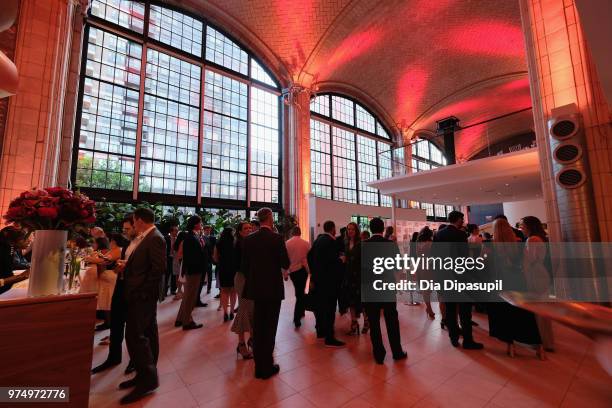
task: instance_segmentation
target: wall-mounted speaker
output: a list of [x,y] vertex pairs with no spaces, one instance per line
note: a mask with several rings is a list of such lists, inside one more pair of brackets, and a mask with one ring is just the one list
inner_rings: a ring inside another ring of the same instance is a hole
[[548,125],[549,145],[552,158],[552,168],[554,176],[555,192],[559,210],[561,232],[564,241],[593,241],[597,239],[597,222],[594,208],[594,204],[584,129],[579,111],[575,103],[552,110]]

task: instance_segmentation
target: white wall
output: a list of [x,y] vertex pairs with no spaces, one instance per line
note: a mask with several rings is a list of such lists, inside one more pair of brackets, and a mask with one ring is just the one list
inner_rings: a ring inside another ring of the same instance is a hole
[[[309,217],[310,235],[313,240],[317,235],[323,232],[323,223],[328,220],[334,221],[339,231],[340,226],[345,226],[350,222],[353,215],[372,217],[391,218],[391,207],[386,207],[368,206],[329,200],[311,196],[309,198]],[[406,225],[411,222],[415,222],[415,225],[421,225],[421,223],[432,224],[427,222],[425,210],[417,209],[396,209],[396,218],[398,222],[398,230],[400,230],[402,225]]]
[[540,222],[547,223],[546,211],[543,199],[537,199],[535,200],[530,200],[513,202],[503,203],[504,213],[508,219],[509,223],[513,226],[523,217],[528,216],[534,216],[540,219]]

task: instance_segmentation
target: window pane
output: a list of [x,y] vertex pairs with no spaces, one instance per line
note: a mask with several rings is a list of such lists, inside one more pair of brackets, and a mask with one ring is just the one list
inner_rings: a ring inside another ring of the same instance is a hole
[[206,45],[206,59],[220,65],[245,75],[248,75],[248,54],[228,38],[216,30],[209,26],[207,26]]
[[375,124],[376,122],[373,116],[368,112],[360,105],[356,103],[356,117],[357,127],[372,133],[376,133],[376,128]]
[[355,137],[353,133],[332,126],[333,165],[334,196],[335,200],[356,203],[356,174],[355,151]]
[[200,81],[201,69],[195,65],[149,48],[147,55],[144,108],[139,182],[139,191],[165,194],[195,196],[197,187],[197,175],[199,124]]
[[378,135],[388,139],[390,139],[390,137],[380,122],[377,122],[377,127],[376,125]]
[[140,75],[140,61],[142,49],[140,45],[118,36],[91,27],[85,52],[87,57],[83,87],[83,99],[81,113],[76,186],[121,190],[133,190],[134,163],[137,128]]
[[141,34],[143,33],[144,27],[145,5],[141,2],[126,0],[93,0],[91,4],[91,15],[95,16],[110,22],[129,29]]
[[430,158],[429,151],[429,142],[425,140],[421,140],[416,143],[417,150],[416,153],[417,157],[418,156],[425,159],[429,159]]
[[202,53],[203,23],[193,18],[182,13],[155,5],[151,5],[150,11],[149,28],[149,37],[168,45],[199,57],[201,57]]
[[142,46],[139,44],[97,28],[90,27],[87,48],[87,58],[86,62],[85,75],[91,77],[134,89],[140,88],[140,77]]
[[378,153],[379,171],[381,179],[388,178],[392,177],[392,173],[391,150],[392,146],[383,142],[378,141],[377,143]]
[[354,125],[354,112],[353,110],[354,104],[352,101],[342,97],[336,96],[332,96],[332,118],[351,125]]
[[323,96],[318,96],[314,98],[310,101],[310,107],[311,111],[318,113],[325,116],[329,116],[329,95],[321,95]]
[[314,195],[318,197],[331,199],[331,165],[330,132],[329,125],[311,118],[310,123],[311,155],[311,188]]
[[376,166],[377,162],[376,153],[376,141],[372,139],[359,135],[357,136],[358,148],[358,161],[359,183],[359,200],[360,204],[371,205],[378,205],[378,190],[367,185],[368,182],[371,182],[377,179],[377,170]]
[[243,120],[247,121],[247,109],[248,105],[247,98],[247,85],[230,77],[220,74],[216,72],[207,70],[205,74],[205,88],[204,109]]
[[255,59],[251,58],[251,77],[256,80],[271,86],[277,87],[278,86],[276,82],[265,70]]
[[272,93],[253,87],[251,87],[251,138],[250,142],[251,166],[250,191],[252,201],[279,203],[278,191],[279,163],[279,126],[278,105],[279,97]]

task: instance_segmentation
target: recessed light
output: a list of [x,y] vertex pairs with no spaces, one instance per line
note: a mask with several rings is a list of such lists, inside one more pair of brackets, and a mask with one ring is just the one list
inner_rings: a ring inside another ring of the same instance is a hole
[[505,183],[506,188],[507,187],[511,185],[509,183]]

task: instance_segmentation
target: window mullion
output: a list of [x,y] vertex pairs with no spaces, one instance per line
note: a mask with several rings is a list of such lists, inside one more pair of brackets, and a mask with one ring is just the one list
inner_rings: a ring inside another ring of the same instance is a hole
[[199,133],[198,140],[198,160],[196,192],[196,199],[197,205],[202,205],[202,198],[203,158],[204,130],[204,111],[205,76],[205,69],[202,65],[200,68],[200,96],[199,119],[199,124],[198,129]]
[[134,164],[134,170],[133,189],[132,196],[133,200],[138,200],[140,165],[143,128],[144,104],[147,56],[147,45],[146,43],[142,45],[141,63],[139,96],[136,141]]

